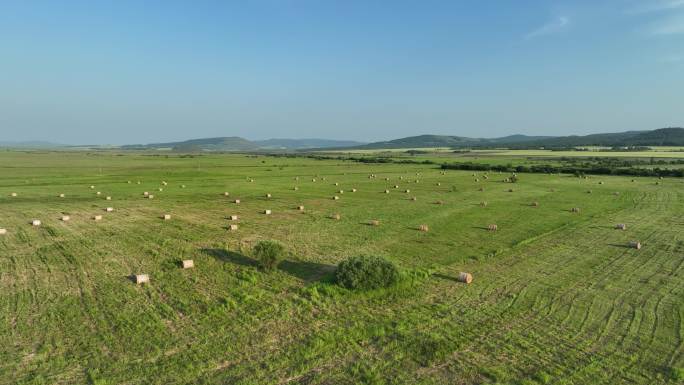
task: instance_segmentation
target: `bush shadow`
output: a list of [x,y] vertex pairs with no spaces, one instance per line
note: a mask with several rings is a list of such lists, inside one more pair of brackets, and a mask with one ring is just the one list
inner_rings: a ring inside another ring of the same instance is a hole
[[306,282],[309,282],[321,279],[331,274],[335,271],[336,267],[332,265],[306,261],[298,261],[284,260],[279,264],[277,268],[282,271]]
[[244,266],[254,267],[258,267],[258,262],[255,260],[242,254],[221,249],[214,249],[202,248],[201,252],[205,253],[219,260],[224,262],[228,262],[239,265]]

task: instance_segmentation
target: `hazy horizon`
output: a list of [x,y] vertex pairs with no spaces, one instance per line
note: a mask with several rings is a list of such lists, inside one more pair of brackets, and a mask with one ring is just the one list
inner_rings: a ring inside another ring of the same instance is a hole
[[312,138],[374,142],[424,134],[476,137],[501,137],[515,134],[553,136],[646,130],[684,125],[680,96],[684,83],[684,2],[676,0],[648,0],[476,2],[468,1],[328,2],[259,0],[245,3],[183,2],[171,1],[156,5],[125,1],[108,4],[80,1],[57,4],[17,1],[4,2],[0,18],[0,141],[44,141],[67,144],[140,144],[234,135],[252,140],[275,138]]

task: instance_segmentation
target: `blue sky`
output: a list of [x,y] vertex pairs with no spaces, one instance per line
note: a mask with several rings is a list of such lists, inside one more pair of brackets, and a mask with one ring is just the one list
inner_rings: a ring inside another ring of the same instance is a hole
[[273,0],[217,1],[7,1],[0,2],[0,140],[46,140],[64,143],[141,143],[235,135],[253,139],[276,137],[381,140],[426,133],[489,137],[512,134],[557,135],[647,129],[684,125],[684,0],[611,0],[539,1],[527,0],[375,1]]

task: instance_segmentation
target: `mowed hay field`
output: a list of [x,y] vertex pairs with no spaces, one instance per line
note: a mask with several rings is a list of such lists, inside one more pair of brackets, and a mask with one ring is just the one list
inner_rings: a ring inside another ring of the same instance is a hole
[[[682,384],[684,357],[684,180],[601,176],[582,179],[566,175],[520,174],[518,183],[503,183],[509,175],[446,171],[427,165],[367,164],[340,161],[225,155],[195,156],[133,154],[0,151],[0,228],[8,229],[0,241],[0,384],[514,384]],[[330,278],[338,261],[357,255],[379,255],[395,262],[405,273],[397,287],[364,293],[340,289]],[[289,254],[274,273],[261,272],[249,254],[257,240],[278,240]],[[150,284],[136,285],[129,276],[149,273]],[[461,271],[474,274],[470,286],[455,281]],[[180,269],[182,259],[194,259],[194,269]],[[626,247],[634,239],[642,243],[641,251]],[[619,222],[628,225],[625,231],[614,229]],[[417,230],[421,224],[429,225],[429,233]],[[42,220],[42,226],[30,226],[33,219]],[[499,231],[486,231],[494,223]],[[143,198],[145,190],[155,199]]]

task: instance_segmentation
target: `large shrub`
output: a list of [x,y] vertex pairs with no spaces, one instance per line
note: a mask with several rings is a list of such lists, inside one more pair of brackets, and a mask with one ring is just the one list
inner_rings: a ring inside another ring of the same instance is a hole
[[269,271],[274,270],[282,259],[285,251],[283,246],[279,243],[274,241],[260,241],[254,246],[253,255],[257,260],[263,269]]
[[399,280],[399,272],[396,266],[391,262],[379,257],[367,256],[352,257],[341,262],[336,269],[335,276],[337,283],[344,287],[351,289],[372,289],[390,286]]

